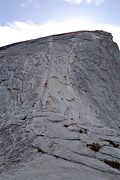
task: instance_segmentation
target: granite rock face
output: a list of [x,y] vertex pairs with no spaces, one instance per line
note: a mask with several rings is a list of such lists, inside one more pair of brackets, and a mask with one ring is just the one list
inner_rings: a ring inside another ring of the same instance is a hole
[[0,173],[1,171],[0,180],[12,180],[19,179],[50,180],[76,179],[87,180],[88,178],[91,180],[97,179],[102,180],[116,180],[120,178],[120,53],[117,44],[113,42],[111,34],[103,31],[81,31],[52,36],[15,44],[0,48]]

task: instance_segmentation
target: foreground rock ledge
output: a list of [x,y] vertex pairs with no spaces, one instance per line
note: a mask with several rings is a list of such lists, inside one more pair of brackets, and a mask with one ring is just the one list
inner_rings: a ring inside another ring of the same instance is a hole
[[120,178],[120,53],[117,44],[113,42],[111,34],[103,31],[81,31],[51,36],[10,45],[0,48],[0,174],[0,180],[19,180],[23,179],[36,180],[62,180],[66,179],[97,180],[116,180]]

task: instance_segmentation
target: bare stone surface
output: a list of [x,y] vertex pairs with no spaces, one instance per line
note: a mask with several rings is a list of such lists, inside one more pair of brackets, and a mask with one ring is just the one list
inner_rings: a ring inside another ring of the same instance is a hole
[[120,179],[120,168],[114,168],[104,162],[109,159],[115,163],[120,163],[120,72],[120,53],[117,44],[113,42],[111,34],[103,31],[81,31],[47,37],[19,43],[0,48],[0,180],[53,180],[75,179],[88,180],[116,180]]

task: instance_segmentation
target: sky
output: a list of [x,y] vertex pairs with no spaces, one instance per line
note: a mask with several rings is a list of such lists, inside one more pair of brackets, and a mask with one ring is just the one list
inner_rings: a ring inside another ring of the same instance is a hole
[[104,30],[112,33],[114,41],[120,46],[120,9],[119,11],[120,4],[120,0],[0,0],[0,46],[7,45],[16,42],[32,39],[42,37],[49,35],[81,30]]

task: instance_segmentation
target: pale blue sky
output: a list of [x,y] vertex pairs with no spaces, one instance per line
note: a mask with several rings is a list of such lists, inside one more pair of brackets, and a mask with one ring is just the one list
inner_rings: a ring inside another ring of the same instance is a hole
[[120,11],[120,0],[104,0],[104,3],[102,3],[98,6],[97,6],[93,3],[92,3],[88,5],[84,2],[79,5],[74,3],[74,4],[68,2],[64,0],[0,0],[0,25],[4,25],[9,22],[16,21],[32,21],[35,23],[43,23],[47,21],[54,20],[63,20],[66,18],[72,17],[77,18],[81,17],[86,18],[93,19],[98,22],[103,23],[111,23],[116,25],[120,25],[120,17],[119,19]]
[[[43,36],[49,34],[55,33],[59,33],[60,31],[54,30],[57,26],[54,26],[57,24],[60,28],[60,23],[63,23],[61,28],[61,32],[72,30],[72,25],[68,24],[68,26],[64,31],[64,22],[67,26],[66,21],[72,22],[78,31],[80,26],[78,28],[77,21],[80,25],[80,22],[82,28],[87,28],[87,22],[91,24],[91,28],[95,29],[95,24],[97,28],[104,29],[103,26],[107,26],[108,31],[110,25],[110,31],[113,28],[117,28],[117,33],[119,33],[120,23],[120,0],[0,0],[0,39],[2,36],[2,41],[5,41],[1,45],[7,44],[12,42],[17,41]],[[3,31],[7,33],[15,33],[15,40],[11,41],[4,40],[5,36],[3,38]],[[33,33],[28,32],[29,35],[23,36],[27,30],[24,30],[31,26]],[[45,24],[49,24],[49,31],[46,32],[43,27]],[[38,27],[40,32],[41,26],[42,28],[41,33],[38,33]],[[77,20],[76,25],[74,22]],[[19,35],[19,38],[16,36]],[[100,24],[102,24],[101,26],[100,28]],[[43,31],[47,33],[43,33]],[[33,35],[35,31],[35,35]],[[89,30],[89,25],[88,28]],[[23,30],[23,35],[22,33]]]

